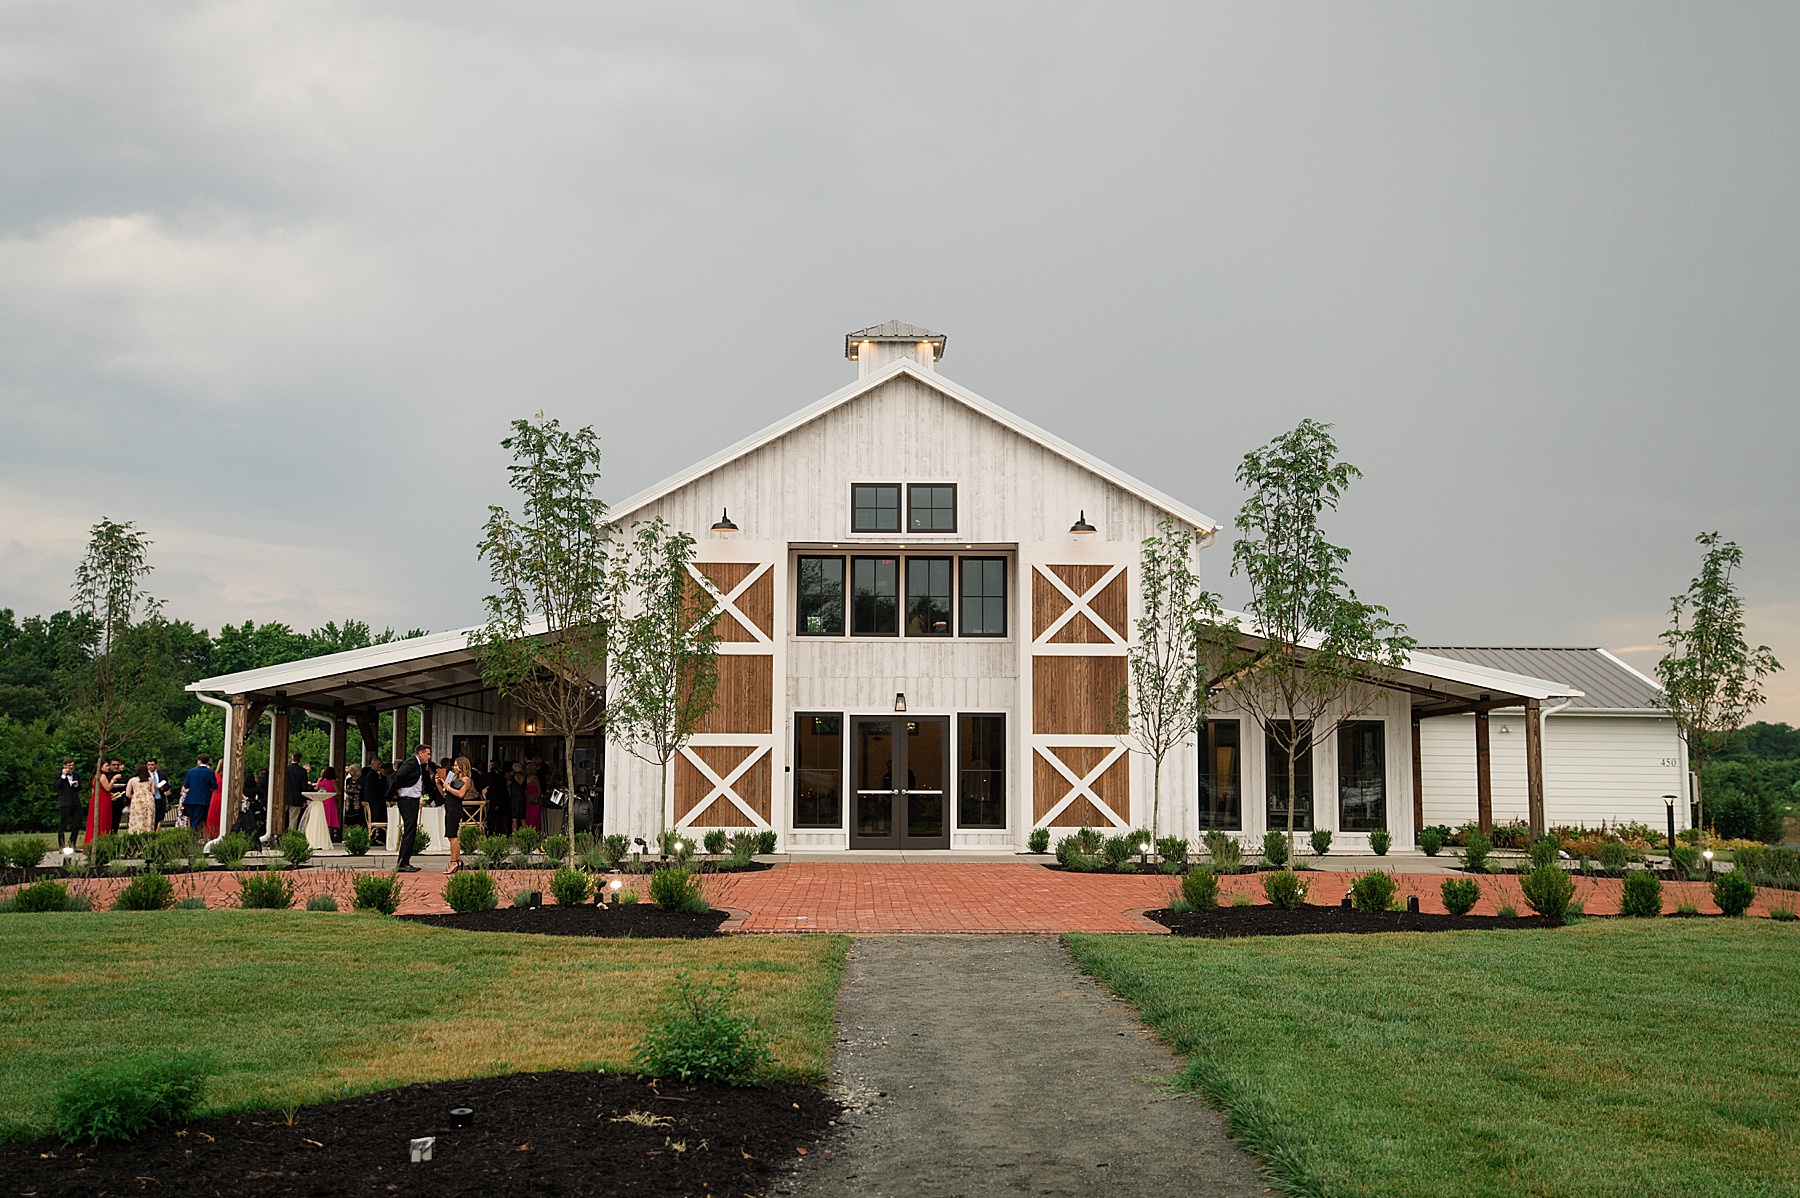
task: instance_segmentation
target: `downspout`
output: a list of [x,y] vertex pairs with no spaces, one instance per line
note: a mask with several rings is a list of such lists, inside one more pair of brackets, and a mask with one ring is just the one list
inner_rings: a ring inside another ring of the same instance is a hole
[[[1547,747],[1547,740],[1548,718],[1568,708],[1573,703],[1574,699],[1566,699],[1561,703],[1548,708],[1540,708],[1539,717],[1539,745],[1541,754]],[[1550,825],[1548,810],[1549,803],[1548,788],[1546,784],[1544,799],[1545,819],[1546,831]]]
[[235,709],[231,703],[203,692],[193,692],[200,701],[217,707],[224,711],[224,737],[221,758],[225,776],[221,784],[220,821],[220,836],[206,843],[204,847],[209,850],[224,836],[230,824],[230,816],[235,810],[238,799],[233,793],[234,789],[242,791],[242,780],[231,778],[229,772],[232,755]]

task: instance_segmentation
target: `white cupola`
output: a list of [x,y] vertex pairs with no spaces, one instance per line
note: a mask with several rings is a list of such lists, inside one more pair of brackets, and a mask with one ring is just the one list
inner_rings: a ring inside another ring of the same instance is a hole
[[879,371],[898,359],[910,359],[927,371],[934,370],[934,363],[944,355],[946,335],[896,320],[848,333],[845,338],[845,357],[858,363],[860,378]]

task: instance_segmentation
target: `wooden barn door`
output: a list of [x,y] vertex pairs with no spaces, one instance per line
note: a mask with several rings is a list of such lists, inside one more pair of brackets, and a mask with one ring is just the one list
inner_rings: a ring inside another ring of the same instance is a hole
[[[1103,830],[1130,828],[1132,817],[1130,759],[1114,728],[1114,705],[1127,680],[1127,646],[1130,634],[1130,561],[1105,559],[1114,546],[1062,548],[1063,561],[1056,558],[1057,546],[1044,546],[1053,556],[1028,563],[1031,642],[1029,666],[1031,723],[1030,759],[1032,827],[1071,828],[1087,826]],[[1117,547],[1121,556],[1133,547]]]
[[765,830],[773,827],[773,797],[775,781],[776,563],[765,561],[703,561],[690,564],[689,572],[701,590],[713,600],[712,614],[717,617],[719,680],[715,706],[701,728],[673,761],[673,827]]

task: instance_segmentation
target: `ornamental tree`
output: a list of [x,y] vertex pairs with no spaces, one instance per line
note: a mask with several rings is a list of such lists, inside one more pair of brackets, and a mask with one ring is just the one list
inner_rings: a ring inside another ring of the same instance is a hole
[[75,613],[92,629],[94,653],[72,673],[70,727],[76,742],[92,749],[96,761],[95,772],[125,745],[146,733],[164,717],[157,700],[166,688],[161,656],[135,644],[131,635],[141,622],[156,619],[162,605],[143,588],[143,579],[153,570],[146,558],[151,541],[130,522],[120,523],[104,518],[91,529],[88,548],[76,572],[74,585]]

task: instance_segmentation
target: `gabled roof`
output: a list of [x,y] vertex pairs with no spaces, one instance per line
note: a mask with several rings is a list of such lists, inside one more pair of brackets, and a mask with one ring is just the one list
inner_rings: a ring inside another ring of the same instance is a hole
[[631,496],[613,507],[612,517],[621,521],[657,500],[819,418],[905,373],[923,384],[993,420],[1021,436],[1081,466],[1140,499],[1205,531],[1216,531],[1222,526],[1210,517],[982,397],[904,358],[831,394],[703,460]]
[[1454,646],[1430,646],[1425,651],[1443,657],[1512,672],[1559,678],[1579,687],[1582,695],[1569,703],[1572,710],[1634,711],[1659,712],[1664,710],[1662,689],[1652,680],[1602,648]]
[[933,347],[933,361],[942,360],[947,342],[946,336],[903,321],[891,320],[881,324],[854,331],[845,335],[845,357],[850,360],[859,360],[858,346],[864,342],[886,341],[917,342],[930,342]]

